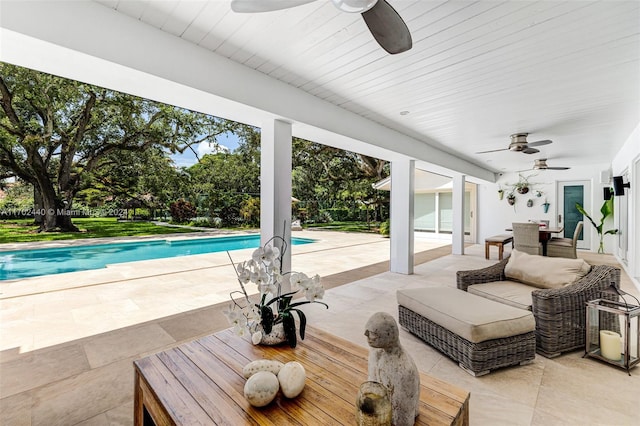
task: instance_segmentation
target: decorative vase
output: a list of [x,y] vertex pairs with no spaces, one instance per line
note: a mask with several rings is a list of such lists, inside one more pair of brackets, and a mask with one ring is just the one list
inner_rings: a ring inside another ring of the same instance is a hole
[[526,204],[527,206],[528,207],[532,207],[533,205],[533,199],[528,199]]
[[515,196],[511,195],[507,197],[508,204],[513,206],[515,204],[516,200]]
[[543,203],[542,205],[543,209],[543,212],[546,213],[547,213],[549,209],[550,203]]
[[[287,341],[286,335],[284,329],[283,323],[277,323],[272,326],[271,332],[267,334],[262,331],[262,338],[259,344],[266,345],[277,345],[283,343]],[[259,326],[260,330],[263,327]]]
[[384,385],[378,382],[372,381],[368,381],[361,384],[356,401],[356,424],[359,426],[391,426],[392,422],[392,407],[388,392]]
[[504,192],[505,191],[500,191],[502,190],[498,191],[499,200],[503,200]]
[[521,194],[525,194],[529,192],[529,188],[526,186],[522,186],[524,187],[519,187],[517,188],[517,192]]

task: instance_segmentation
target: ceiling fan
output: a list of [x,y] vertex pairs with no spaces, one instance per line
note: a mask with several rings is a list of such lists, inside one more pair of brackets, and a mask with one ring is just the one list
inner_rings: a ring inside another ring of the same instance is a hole
[[567,170],[571,168],[569,167],[551,167],[546,164],[547,159],[537,159],[535,160],[534,161],[534,165],[532,170]]
[[528,133],[518,133],[510,135],[511,142],[507,148],[478,152],[475,154],[480,154],[487,153],[510,150],[516,152],[521,152],[527,154],[532,154],[540,152],[539,150],[532,147],[550,144],[553,142],[550,140],[543,140],[532,142],[527,142]]
[[[345,12],[354,13],[360,13],[374,38],[382,48],[392,55],[412,49],[412,38],[406,23],[389,3],[385,0],[331,0],[335,7]],[[316,0],[232,0],[231,9],[238,13],[254,13],[274,11],[299,6]]]
[[571,168],[569,167],[551,167],[546,164],[547,159],[537,159],[535,160],[534,161],[534,165],[532,169],[528,169],[518,171],[523,172],[531,170],[567,170]]

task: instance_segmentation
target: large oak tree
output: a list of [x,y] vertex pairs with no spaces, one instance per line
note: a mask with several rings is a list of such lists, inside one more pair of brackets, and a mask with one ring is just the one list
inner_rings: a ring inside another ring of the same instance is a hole
[[34,185],[36,213],[44,213],[35,217],[42,231],[77,231],[66,211],[72,209],[75,195],[96,181],[90,175],[105,175],[104,171],[117,166],[113,161],[115,152],[140,152],[154,147],[173,152],[182,151],[204,141],[215,143],[216,136],[233,130],[236,123],[106,89],[7,64],[0,62],[0,169],[5,177],[14,176]]

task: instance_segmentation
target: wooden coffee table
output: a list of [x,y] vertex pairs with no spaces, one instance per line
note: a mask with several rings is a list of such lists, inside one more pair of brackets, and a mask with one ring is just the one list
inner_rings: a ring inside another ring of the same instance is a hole
[[[368,349],[312,327],[308,327],[305,339],[294,349],[284,346],[273,347],[252,345],[248,340],[234,335],[229,329],[135,361],[135,382],[134,425],[180,425],[285,425],[289,424],[312,425],[344,425],[355,424],[355,401],[359,385],[367,379],[367,363]],[[279,393],[275,400],[266,407],[256,408],[249,405],[243,395],[245,379],[242,375],[242,367],[252,360],[263,358],[274,359],[284,363],[295,360],[303,364],[307,374],[306,385],[301,395],[294,399],[287,399]],[[469,425],[469,392],[421,373],[421,392],[420,413],[416,425]]]

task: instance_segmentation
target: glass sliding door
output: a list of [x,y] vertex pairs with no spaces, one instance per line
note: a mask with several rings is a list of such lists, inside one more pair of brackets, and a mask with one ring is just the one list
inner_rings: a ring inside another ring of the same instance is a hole
[[452,205],[453,198],[451,192],[442,192],[438,193],[439,197],[439,224],[438,228],[440,233],[446,233],[450,234],[453,230],[453,203]]
[[423,193],[415,195],[414,210],[414,226],[416,230],[431,232],[436,232],[436,193]]
[[[440,234],[452,234],[453,222],[453,200],[451,192],[435,192],[433,193],[423,193],[415,194],[414,209],[414,230],[419,231]],[[475,199],[474,194],[470,191],[466,191],[464,205],[464,227],[465,241],[469,242],[473,242],[474,223],[473,215]]]

